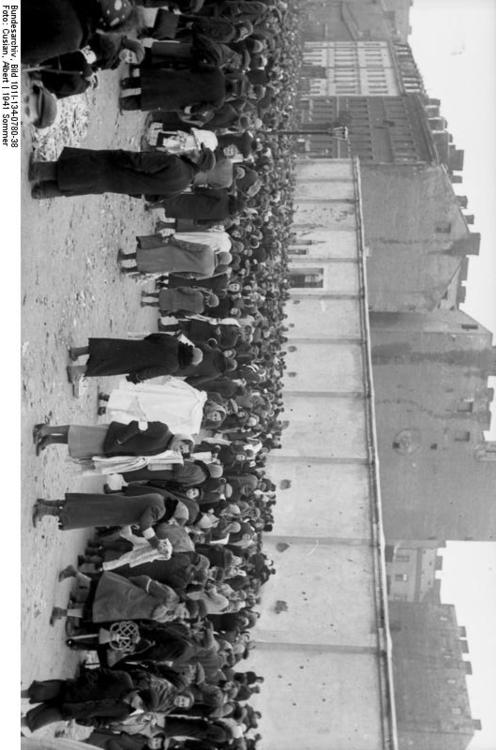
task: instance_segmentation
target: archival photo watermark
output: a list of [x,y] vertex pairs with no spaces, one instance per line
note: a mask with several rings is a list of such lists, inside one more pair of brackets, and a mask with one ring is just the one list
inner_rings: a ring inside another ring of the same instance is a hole
[[[21,696],[10,716],[14,739],[26,750],[496,750],[496,416],[496,253],[496,4],[489,0],[24,0],[1,4],[1,113],[5,227],[15,225],[9,206],[20,180],[20,361]],[[5,240],[5,253],[14,258],[15,243]]]
[[2,15],[1,22],[2,34],[1,79],[2,121],[2,145],[13,148],[18,148],[20,144],[20,98],[21,94],[19,54],[19,7],[15,4],[10,5],[2,5]]

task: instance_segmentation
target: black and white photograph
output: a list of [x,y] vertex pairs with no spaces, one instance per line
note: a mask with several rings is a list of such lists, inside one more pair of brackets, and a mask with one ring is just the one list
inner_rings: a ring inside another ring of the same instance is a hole
[[5,329],[20,332],[3,354],[14,383],[2,389],[15,414],[4,421],[14,460],[3,463],[21,487],[3,498],[10,512],[3,537],[19,533],[19,544],[2,565],[16,591],[4,606],[21,614],[4,644],[13,656],[20,638],[20,663],[8,670],[10,747],[39,750],[496,750],[496,1],[489,0],[2,0],[2,175]]

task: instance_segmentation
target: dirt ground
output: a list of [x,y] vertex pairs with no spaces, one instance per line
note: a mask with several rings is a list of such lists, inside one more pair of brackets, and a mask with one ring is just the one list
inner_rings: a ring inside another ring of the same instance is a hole
[[[85,345],[88,336],[116,336],[156,330],[156,317],[150,309],[141,309],[139,303],[141,286],[119,275],[116,258],[118,248],[135,249],[135,234],[151,232],[155,218],[144,212],[143,201],[112,195],[38,201],[31,198],[27,172],[32,143],[32,129],[28,125],[23,132],[22,177],[22,504],[21,512],[22,564],[22,687],[27,687],[32,679],[72,675],[79,656],[65,646],[64,625],[49,626],[49,617],[53,604],[65,605],[70,584],[57,582],[58,572],[82,553],[87,532],[61,532],[53,519],[46,519],[34,530],[31,519],[33,504],[38,496],[50,499],[61,498],[66,491],[84,491],[100,486],[103,480],[85,477],[66,459],[66,448],[53,447],[37,459],[32,442],[32,426],[48,417],[53,424],[92,424],[96,422],[97,380],[91,380],[87,392],[75,400],[66,376],[68,345]],[[125,71],[102,74],[90,108],[89,128],[81,145],[92,148],[130,148],[138,151],[144,116],[136,113],[120,116],[118,110],[119,79]]]

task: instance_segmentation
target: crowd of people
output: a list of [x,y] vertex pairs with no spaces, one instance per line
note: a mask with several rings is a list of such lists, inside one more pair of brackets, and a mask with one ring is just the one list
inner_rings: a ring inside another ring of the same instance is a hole
[[294,184],[291,136],[280,133],[291,126],[300,58],[296,0],[175,0],[166,7],[164,0],[23,0],[22,56],[34,79],[38,109],[34,125],[44,127],[43,112],[53,111],[57,98],[78,95],[91,85],[96,72],[129,63],[128,76],[122,79],[121,114],[138,109],[148,112],[141,152],[65,148],[57,162],[31,162],[32,197],[45,199],[115,191],[146,199],[146,210],[163,212],[152,235],[138,237],[136,248],[119,249],[118,261],[122,274],[153,285],[152,292],[137,287],[142,305],[156,308],[158,331],[137,339],[95,338],[69,350],[68,376],[77,396],[82,379],[126,376],[116,389],[100,392],[98,413],[106,422],[93,425],[34,425],[33,438],[38,455],[54,444],[65,444],[72,460],[109,478],[100,493],[67,493],[64,498],[39,498],[33,510],[33,523],[55,516],[60,529],[95,529],[84,553],[60,572],[60,580],[74,580],[68,607],[54,607],[50,621],[66,620],[67,647],[97,654],[97,662],[84,660],[75,679],[35,681],[25,691],[32,705],[22,722],[32,732],[55,722],[71,720],[92,728],[86,742],[107,750],[257,748],[260,714],[249,702],[261,689],[264,677],[242,667],[251,650],[250,631],[257,622],[262,586],[276,570],[262,550],[262,534],[272,529],[276,487],[266,473],[266,455],[281,446],[286,333],[284,305],[289,296],[288,265]]

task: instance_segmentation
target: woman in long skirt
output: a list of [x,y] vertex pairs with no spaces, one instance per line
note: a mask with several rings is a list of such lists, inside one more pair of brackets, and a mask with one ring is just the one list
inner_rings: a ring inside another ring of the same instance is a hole
[[181,371],[186,367],[199,365],[203,358],[202,353],[198,348],[182,343],[175,337],[159,333],[149,335],[142,339],[90,338],[87,347],[74,347],[69,350],[70,359],[75,363],[81,357],[90,355],[85,365],[73,365],[67,368],[70,381],[74,382],[83,377],[96,377],[118,375],[126,375],[130,382],[137,383],[150,378],[174,374],[181,375]]
[[41,704],[27,712],[26,723],[30,730],[34,731],[49,724],[63,720],[74,719],[82,721],[110,721],[126,717],[137,709],[145,707],[131,676],[126,671],[100,669],[88,671],[84,669],[79,677],[73,680],[60,680],[34,681],[26,691],[31,703]]
[[127,424],[114,421],[107,425],[84,426],[74,425],[57,425],[41,424],[34,426],[33,437],[38,454],[50,445],[67,445],[70,457],[79,461],[89,460],[95,457],[140,456],[155,456],[168,450],[173,451],[190,452],[193,440],[183,435],[174,435],[166,424],[159,422],[141,422],[134,420]]
[[94,150],[74,148],[65,148],[57,161],[33,162],[30,167],[29,178],[35,185],[32,189],[32,197],[40,199],[64,196],[68,197],[92,194],[115,193],[139,197],[147,195],[171,197],[179,194],[191,185],[194,177],[198,172],[207,171],[215,166],[215,155],[207,149],[187,155],[178,156],[157,152],[136,152],[120,150]]

